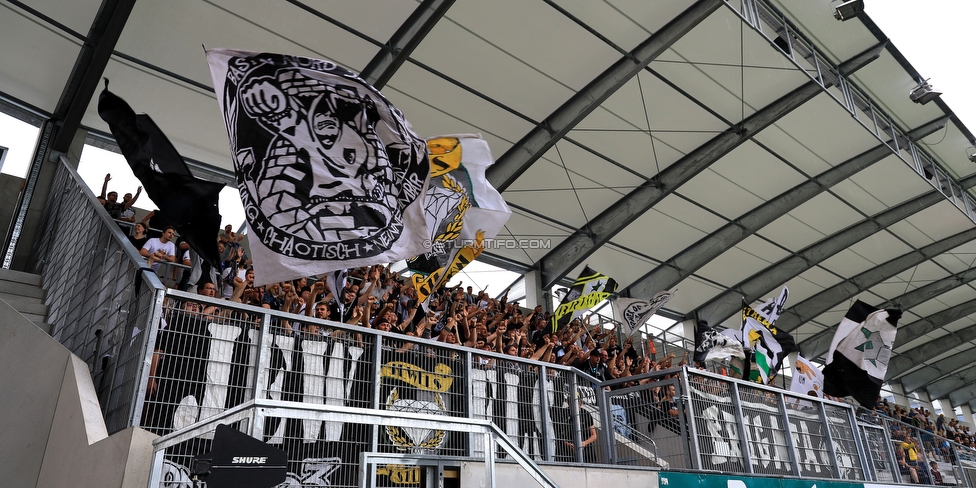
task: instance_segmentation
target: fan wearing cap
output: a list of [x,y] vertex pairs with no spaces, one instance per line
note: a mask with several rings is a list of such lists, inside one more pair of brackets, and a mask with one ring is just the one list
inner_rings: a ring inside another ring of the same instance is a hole
[[594,348],[578,360],[573,366],[601,381],[605,381],[611,379],[607,369],[606,363],[609,358],[606,349]]

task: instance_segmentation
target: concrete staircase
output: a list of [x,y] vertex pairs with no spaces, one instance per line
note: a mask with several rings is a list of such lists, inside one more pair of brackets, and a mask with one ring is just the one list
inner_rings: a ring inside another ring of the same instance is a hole
[[0,269],[0,298],[49,335],[52,327],[46,321],[48,306],[44,304],[45,293],[41,286],[41,276],[33,274],[5,269]]

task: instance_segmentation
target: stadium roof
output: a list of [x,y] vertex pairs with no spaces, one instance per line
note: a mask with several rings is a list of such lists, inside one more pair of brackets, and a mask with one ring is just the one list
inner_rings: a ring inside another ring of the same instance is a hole
[[888,376],[911,390],[926,389],[934,400],[948,397],[953,405],[976,404],[976,370],[968,368],[976,337],[976,249],[972,191],[976,176],[966,156],[976,144],[971,133],[942,101],[914,104],[907,95],[922,79],[865,13],[844,23],[833,18],[833,4],[825,0],[658,0],[654,1],[478,0],[377,0],[346,2],[215,0],[172,2],[121,0],[9,0],[0,4],[0,88],[6,112],[30,112],[62,121],[52,145],[63,152],[79,126],[99,135],[109,133],[94,109],[103,76],[138,111],[151,114],[185,157],[225,174],[233,168],[202,45],[284,53],[329,59],[364,75],[401,109],[421,136],[477,131],[488,140],[498,161],[488,174],[515,212],[501,237],[550,240],[552,249],[493,249],[489,258],[514,270],[540,270],[545,287],[576,276],[585,264],[614,277],[630,296],[646,297],[665,288],[681,290],[667,306],[673,312],[735,327],[742,297],[752,303],[789,286],[791,306],[777,324],[795,335],[806,358],[822,356],[835,326],[853,300],[906,309]]

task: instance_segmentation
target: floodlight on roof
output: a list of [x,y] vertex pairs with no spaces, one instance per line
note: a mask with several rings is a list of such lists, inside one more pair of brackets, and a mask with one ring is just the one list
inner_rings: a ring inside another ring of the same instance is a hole
[[913,102],[924,105],[942,95],[942,92],[935,89],[929,84],[927,79],[923,80],[920,79],[917,86],[910,91],[910,98]]
[[970,153],[968,157],[969,161],[976,163],[976,153]]
[[835,7],[834,16],[837,20],[846,21],[855,17],[864,10],[864,4],[863,0],[848,0]]

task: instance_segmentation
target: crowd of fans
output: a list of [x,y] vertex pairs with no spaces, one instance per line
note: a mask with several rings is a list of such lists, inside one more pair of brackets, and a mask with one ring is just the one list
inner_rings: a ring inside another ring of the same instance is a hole
[[939,463],[958,465],[959,456],[965,456],[967,460],[976,459],[976,437],[969,427],[956,419],[947,419],[945,414],[939,414],[933,421],[932,412],[922,406],[911,408],[893,404],[879,397],[871,413],[874,420],[885,423],[891,433],[891,439],[898,468],[905,480],[915,483],[940,485],[948,484],[944,479],[944,473],[940,470]]
[[[135,222],[132,206],[141,193],[141,188],[117,202],[117,192],[105,192],[111,175],[106,175],[100,200],[113,219],[134,224],[128,239],[153,269],[160,273],[161,263],[183,264],[172,269],[176,289],[303,316],[475,348],[479,350],[574,367],[600,380],[613,380],[671,368],[676,358],[672,353],[657,361],[655,343],[635,344],[632,336],[621,343],[616,334],[590,322],[590,317],[573,319],[569,324],[553,331],[551,314],[538,306],[530,310],[507,298],[509,289],[494,299],[484,289],[477,291],[461,284],[435,292],[424,308],[411,281],[392,271],[390,264],[348,269],[344,287],[333,291],[324,279],[304,277],[291,281],[255,286],[251,261],[242,243],[244,236],[234,232],[229,224],[217,235],[221,265],[217,269],[196,257],[168,224],[153,233],[153,223],[164,224],[153,211],[140,222]],[[895,458],[904,477],[916,483],[942,484],[942,475],[935,460],[955,462],[955,454],[947,439],[976,452],[976,437],[966,425],[940,414],[934,421],[924,407],[907,408],[879,399],[872,413],[899,421],[916,429],[893,428]],[[324,333],[318,325],[301,320],[280,322],[286,332],[306,336]],[[476,356],[481,367],[492,367],[496,359],[491,356]],[[662,410],[671,416],[679,416],[677,405]],[[668,393],[661,391],[656,403],[666,402]],[[637,382],[621,382],[616,387],[631,387]],[[688,353],[675,365],[688,364]]]
[[[215,297],[290,313],[466,346],[481,350],[575,367],[601,380],[620,378],[670,368],[675,357],[671,354],[657,362],[655,345],[649,341],[644,347],[630,338],[620,343],[618,337],[587,318],[575,320],[553,332],[551,312],[543,312],[541,305],[529,310],[509,300],[507,290],[498,298],[491,298],[486,291],[460,285],[435,292],[422,313],[417,293],[409,279],[392,272],[389,265],[348,269],[346,287],[333,291],[324,280],[310,277],[255,287],[251,261],[242,243],[245,236],[235,233],[229,224],[217,235],[221,262],[219,270],[199,259],[156,212],[150,212],[139,222],[135,222],[132,206],[141,194],[141,186],[134,195],[127,193],[120,204],[117,192],[106,192],[111,175],[106,174],[99,199],[113,218],[134,224],[128,239],[157,273],[171,277],[176,289],[207,294],[212,283]],[[481,358],[489,366],[493,359]],[[687,364],[687,354],[679,363]]]

